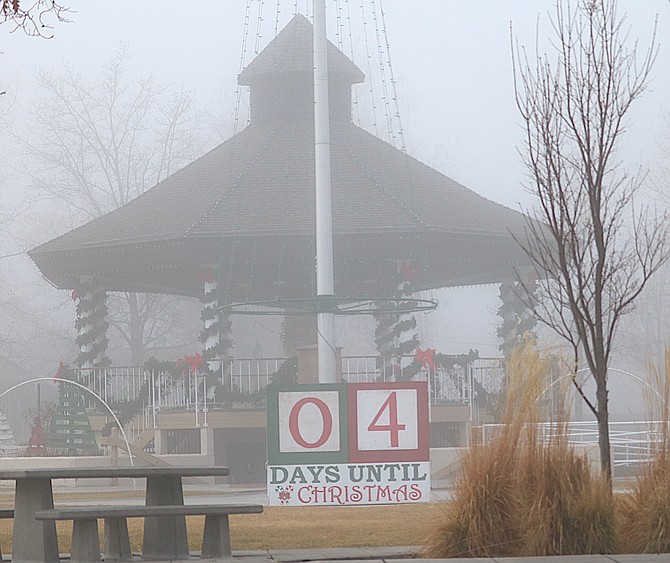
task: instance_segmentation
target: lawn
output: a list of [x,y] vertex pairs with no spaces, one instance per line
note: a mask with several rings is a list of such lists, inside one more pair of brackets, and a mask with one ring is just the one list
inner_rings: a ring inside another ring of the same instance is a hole
[[[231,515],[231,536],[233,549],[242,550],[277,549],[294,549],[328,547],[422,546],[434,523],[439,519],[444,505],[437,503],[358,507],[266,507],[262,515]],[[204,517],[187,517],[190,543],[193,550],[200,550]],[[129,530],[133,550],[140,550],[143,519],[129,519]],[[12,520],[1,520],[0,525],[0,542],[3,552],[11,552],[11,538]],[[58,523],[60,551],[67,552],[70,548],[71,522]]]

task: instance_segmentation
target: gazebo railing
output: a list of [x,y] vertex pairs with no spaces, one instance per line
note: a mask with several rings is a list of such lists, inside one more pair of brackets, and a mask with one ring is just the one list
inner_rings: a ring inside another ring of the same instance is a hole
[[[202,413],[216,407],[212,381],[202,373],[189,370],[179,372],[146,368],[142,366],[113,366],[102,368],[83,368],[74,370],[77,381],[92,391],[92,395],[84,393],[86,407],[105,411],[94,394],[114,410],[122,404],[136,402],[154,420],[157,412],[168,410],[184,410]],[[442,366],[423,367],[415,373],[416,367],[413,356],[385,359],[375,356],[350,356],[342,358],[342,375],[344,380],[354,383],[369,382],[387,382],[401,380],[428,381],[431,404],[463,404],[475,409],[475,397],[499,391],[502,385],[502,360],[494,358],[474,360],[463,364],[461,356],[453,356],[453,361],[442,362]],[[256,401],[284,364],[285,358],[241,358],[219,362],[218,378],[224,389],[233,391],[236,398],[253,397]]]
[[264,390],[267,385],[271,383],[273,374],[277,373],[285,361],[285,358],[267,358],[259,359],[244,358],[231,360],[226,363],[221,362],[220,371],[220,380],[226,389],[232,389],[244,394],[252,394]]
[[[415,374],[414,356],[383,358],[376,356],[353,356],[342,358],[342,378],[351,383],[389,382],[407,380],[428,382],[430,398],[432,403],[456,403],[471,404],[473,385],[472,379],[474,372],[471,364],[459,365],[455,363],[449,368],[437,367],[432,368],[422,367]],[[454,360],[459,358],[454,356]]]

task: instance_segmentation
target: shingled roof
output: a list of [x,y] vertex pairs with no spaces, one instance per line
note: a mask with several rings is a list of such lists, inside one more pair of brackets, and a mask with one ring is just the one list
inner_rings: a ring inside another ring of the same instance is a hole
[[[313,95],[311,64],[312,26],[304,17],[298,15],[240,75],[240,83],[251,84],[252,120],[244,130],[124,206],[40,246],[28,253],[45,276],[59,288],[75,288],[81,276],[96,276],[108,290],[145,291],[198,295],[202,284],[196,272],[204,264],[221,264],[223,283],[234,301],[310,296],[314,294],[314,239],[315,217]],[[510,233],[523,237],[526,218],[517,212],[486,199],[350,123],[351,85],[364,77],[358,68],[330,43],[329,48],[330,73],[340,76],[331,82],[332,120],[331,130],[333,217],[336,294],[343,297],[387,294],[395,290],[394,273],[398,260],[409,259],[415,262],[416,289],[494,282],[512,277],[512,268],[524,266],[527,260]]]
[[[297,14],[268,47],[263,50],[239,75],[238,80],[239,84],[251,86],[268,77],[272,80],[279,75],[286,75],[292,73],[307,73],[311,75],[314,69],[313,56],[313,29],[311,24],[303,15]],[[331,43],[328,43],[328,57],[329,75],[336,79],[346,79],[351,84],[363,82],[365,78],[364,74],[356,65]]]

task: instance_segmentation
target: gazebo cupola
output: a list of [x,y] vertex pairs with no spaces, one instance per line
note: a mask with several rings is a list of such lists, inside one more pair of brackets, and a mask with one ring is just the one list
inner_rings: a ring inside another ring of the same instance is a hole
[[[296,15],[287,26],[243,71],[238,78],[238,84],[250,87],[251,121],[305,120],[313,122],[314,116],[314,98],[313,29],[311,24],[303,15]],[[329,98],[331,121],[351,121],[351,86],[365,81],[365,76],[359,68],[330,42],[328,48],[329,82]]]

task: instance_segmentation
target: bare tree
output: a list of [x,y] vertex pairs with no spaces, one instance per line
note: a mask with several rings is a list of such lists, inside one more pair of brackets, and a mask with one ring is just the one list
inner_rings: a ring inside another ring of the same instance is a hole
[[622,316],[630,311],[649,278],[668,260],[666,221],[645,207],[636,208],[635,195],[645,176],[627,173],[619,161],[618,150],[626,129],[626,117],[632,105],[645,91],[656,54],[655,27],[648,49],[640,56],[637,42],[630,43],[625,18],[618,15],[616,0],[577,0],[574,6],[559,0],[551,21],[554,34],[552,44],[555,57],[536,54],[532,63],[525,50],[512,42],[516,97],[526,134],[523,157],[529,173],[529,190],[537,202],[530,214],[527,239],[520,242],[534,266],[541,287],[542,299],[528,301],[538,318],[571,344],[577,367],[581,353],[595,382],[596,400],[588,399],[575,378],[574,384],[597,420],[601,469],[611,480],[608,397],[608,370],[615,337]]
[[67,16],[70,11],[68,7],[54,0],[4,0],[0,0],[0,24],[7,23],[14,25],[13,31],[20,29],[30,36],[51,37],[52,21],[67,22]]
[[[192,160],[194,154],[195,126],[191,108],[191,93],[182,91],[175,92],[157,86],[151,78],[130,82],[125,77],[125,64],[129,56],[126,48],[122,48],[99,81],[90,82],[68,65],[60,75],[43,71],[38,74],[43,92],[35,107],[35,128],[23,142],[36,165],[32,174],[39,200],[47,199],[51,208],[61,208],[68,214],[71,227],[104,214],[125,204],[170,174],[175,168]],[[172,330],[178,321],[175,298],[130,293],[110,295],[110,325],[129,346],[133,363],[143,363],[148,348],[152,348]]]
[[[621,361],[630,360],[636,361],[638,366],[663,365],[666,347],[670,341],[670,317],[668,309],[670,305],[670,263],[666,263],[646,287],[636,307],[635,314],[628,317],[625,321],[617,351]],[[660,158],[655,167],[655,173],[650,176],[650,185],[653,197],[666,209],[670,209],[670,193],[667,188],[670,184],[670,113],[660,112],[661,133],[658,140]]]

